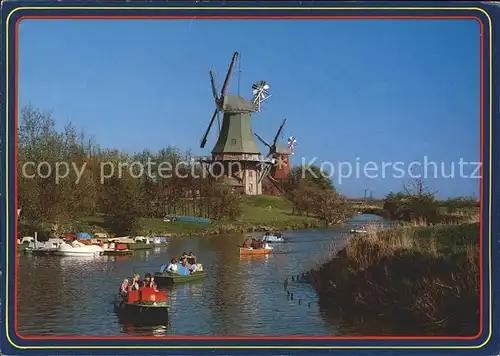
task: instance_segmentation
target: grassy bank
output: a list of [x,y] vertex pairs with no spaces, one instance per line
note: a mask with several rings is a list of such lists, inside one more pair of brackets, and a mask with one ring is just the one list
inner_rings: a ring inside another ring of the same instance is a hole
[[[329,314],[345,315],[349,318],[353,315],[361,315],[365,318],[393,325],[391,334],[442,335],[475,335],[479,329],[479,265],[478,258],[479,226],[477,222],[459,225],[438,225],[431,227],[405,226],[385,230],[381,230],[375,226],[368,226],[368,233],[349,240],[345,248],[335,253],[332,259],[311,272],[314,286],[319,296],[321,307],[327,310]],[[378,327],[369,332],[374,335],[382,333]]]
[[[479,207],[464,207],[458,208],[453,211],[444,207],[437,207],[437,221],[441,224],[458,224],[465,223],[471,220],[477,220],[479,217],[480,211]],[[391,220],[391,214],[381,206],[365,204],[357,206],[357,210],[364,214],[372,214],[380,216]]]
[[[279,230],[310,228],[317,227],[321,225],[315,218],[293,214],[292,203],[285,198],[272,196],[244,196],[241,207],[242,214],[238,219],[233,221],[221,220],[208,224],[185,222],[165,222],[160,218],[141,218],[139,222],[141,227],[139,234],[144,235],[164,234],[189,235],[211,235],[227,233],[240,233],[256,231],[264,231],[270,229],[281,229]],[[78,232],[85,231],[90,233],[103,232],[111,233],[105,224],[105,216],[93,216],[89,217],[81,217],[74,219],[59,222],[59,231],[64,232]],[[46,228],[51,227],[47,224]]]

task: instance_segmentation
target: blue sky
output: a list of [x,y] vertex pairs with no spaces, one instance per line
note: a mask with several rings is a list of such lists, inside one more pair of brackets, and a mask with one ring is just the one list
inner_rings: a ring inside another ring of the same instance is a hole
[[[214,109],[208,74],[210,68],[216,69],[220,86],[233,52],[237,49],[241,54],[240,95],[251,98],[251,84],[262,79],[269,82],[273,96],[253,118],[253,130],[270,140],[284,117],[288,119],[283,138],[294,135],[298,142],[293,162],[299,165],[303,156],[307,162],[317,156],[317,163],[328,161],[338,168],[340,162],[351,162],[355,171],[355,161],[359,157],[361,173],[339,181],[336,171],[333,176],[337,189],[349,196],[363,196],[365,189],[371,189],[374,196],[381,196],[392,190],[400,191],[405,179],[392,177],[392,170],[388,167],[384,178],[380,169],[383,162],[404,162],[406,168],[411,161],[442,161],[447,175],[455,161],[455,176],[459,175],[458,161],[475,162],[479,161],[479,93],[480,83],[479,60],[479,24],[472,20],[211,20],[25,20],[20,24],[19,75],[19,105],[31,104],[43,110],[52,110],[59,128],[71,121],[105,147],[114,147],[133,152],[147,148],[154,150],[171,145],[193,150],[194,154],[208,154],[215,143],[217,130],[213,130],[205,149],[199,149],[199,142]],[[430,167],[427,183],[442,197],[479,194],[479,179],[434,177]],[[362,166],[372,160],[379,168],[377,178],[365,177]],[[233,75],[230,92],[236,94],[238,90],[237,75]],[[466,167],[463,175],[471,175],[473,166]]]

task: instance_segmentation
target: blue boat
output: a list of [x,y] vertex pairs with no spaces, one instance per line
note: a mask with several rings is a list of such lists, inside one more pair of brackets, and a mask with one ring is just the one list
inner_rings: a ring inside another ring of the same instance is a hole
[[210,219],[198,217],[184,216],[165,216],[164,219],[165,222],[170,221],[177,221],[193,223],[199,223],[210,224],[212,221]]

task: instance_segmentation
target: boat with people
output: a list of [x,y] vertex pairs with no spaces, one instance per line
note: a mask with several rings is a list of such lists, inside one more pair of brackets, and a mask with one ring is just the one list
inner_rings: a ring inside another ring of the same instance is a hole
[[255,238],[247,237],[243,244],[244,245],[239,248],[240,254],[241,255],[262,255],[269,254],[272,252],[273,248],[266,242],[262,240],[256,240]]
[[284,238],[282,237],[281,233],[277,232],[266,232],[262,238],[262,240],[263,242],[274,243],[284,242]]
[[205,272],[201,263],[197,263],[195,255],[191,252],[188,254],[184,252],[179,260],[176,257],[172,258],[168,266],[165,264],[161,266],[159,272],[154,273],[154,279],[159,286],[164,286],[184,283],[196,281],[205,278]]
[[70,243],[65,243],[59,246],[59,247],[54,253],[55,255],[66,256],[98,256],[103,254],[104,250],[101,246],[93,245],[86,245],[76,240]]
[[169,310],[170,306],[166,291],[159,291],[156,286],[153,279],[149,273],[145,275],[144,281],[140,284],[140,276],[135,273],[131,283],[128,279],[124,279],[117,296],[116,305],[116,310],[120,319],[138,325],[162,325],[168,323]]

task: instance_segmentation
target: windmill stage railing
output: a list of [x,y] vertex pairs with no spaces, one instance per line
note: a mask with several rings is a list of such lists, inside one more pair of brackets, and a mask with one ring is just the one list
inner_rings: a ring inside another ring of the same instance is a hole
[[222,161],[248,161],[270,163],[272,162],[272,158],[268,158],[262,155],[242,154],[233,154],[235,155],[227,154],[223,154],[225,155],[203,156],[198,157],[198,160],[203,162]]

